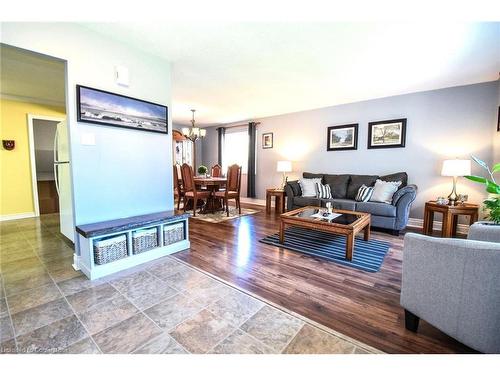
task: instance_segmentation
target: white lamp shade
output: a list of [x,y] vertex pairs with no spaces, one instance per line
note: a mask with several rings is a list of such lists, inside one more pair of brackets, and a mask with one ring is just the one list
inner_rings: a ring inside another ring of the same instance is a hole
[[200,135],[201,137],[205,137],[206,135],[206,129],[200,129]]
[[190,128],[183,127],[182,130],[182,134],[185,136],[189,136],[190,130]]
[[450,160],[444,160],[441,173],[442,176],[450,176],[455,177],[469,175],[471,174],[471,160],[465,160],[454,159]]
[[292,166],[291,161],[278,161],[277,166],[277,171],[280,172],[291,172],[292,170]]

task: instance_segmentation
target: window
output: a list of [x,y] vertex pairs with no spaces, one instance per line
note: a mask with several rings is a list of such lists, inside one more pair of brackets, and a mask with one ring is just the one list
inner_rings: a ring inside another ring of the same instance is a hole
[[224,142],[223,169],[225,172],[228,167],[233,164],[237,164],[242,167],[242,174],[246,174],[248,165],[248,145],[249,141],[248,136],[248,130],[242,130],[240,131],[227,131],[225,135]]

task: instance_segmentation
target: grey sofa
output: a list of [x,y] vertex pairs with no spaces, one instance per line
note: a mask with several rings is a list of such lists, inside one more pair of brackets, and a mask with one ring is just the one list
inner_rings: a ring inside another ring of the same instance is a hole
[[[500,227],[488,227],[476,223],[470,227],[468,239],[435,238],[412,233],[406,234],[404,241],[402,287],[400,301],[405,310],[405,323],[407,329],[416,332],[420,318],[467,346],[484,353],[500,353]],[[486,242],[481,239],[487,239],[494,242]]]
[[[405,172],[401,172],[385,176],[367,175],[356,175],[344,174],[340,175],[324,174],[319,174],[304,172],[302,178],[321,178],[324,185],[329,183],[332,193],[332,199],[321,199],[313,197],[303,197],[298,181],[292,181],[288,182],[285,188],[287,199],[287,209],[290,210],[308,205],[317,206],[325,206],[326,202],[332,202],[334,208],[356,211],[371,213],[372,227],[390,230],[393,234],[398,235],[400,230],[404,229],[408,222],[411,204],[415,200],[417,189],[416,185],[407,185],[408,177]],[[387,181],[401,181],[402,183],[399,190],[393,196],[392,204],[373,202],[359,202],[355,201],[355,197],[361,185],[372,186],[378,178]]]

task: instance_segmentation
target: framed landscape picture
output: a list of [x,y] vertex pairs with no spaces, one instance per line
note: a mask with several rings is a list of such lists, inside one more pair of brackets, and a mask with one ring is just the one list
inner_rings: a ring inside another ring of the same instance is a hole
[[346,125],[332,126],[327,128],[327,151],[335,151],[352,150],[356,150],[358,141],[358,124],[348,124]]
[[168,134],[168,110],[167,106],[104,91],[83,86],[77,85],[77,120],[80,122],[104,125],[127,128]]
[[397,119],[393,120],[389,120],[374,122],[370,122],[368,125],[368,149],[387,148],[392,148],[405,147],[406,129],[406,125],[407,119]]
[[268,149],[273,148],[273,133],[264,133],[262,136],[262,148],[264,149]]

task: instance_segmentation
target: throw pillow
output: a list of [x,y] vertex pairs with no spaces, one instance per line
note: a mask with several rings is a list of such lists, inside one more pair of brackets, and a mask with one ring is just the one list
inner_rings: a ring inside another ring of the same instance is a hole
[[332,197],[330,185],[324,185],[321,183],[316,183],[316,197],[322,199],[331,199]]
[[299,180],[300,188],[301,186],[302,196],[305,197],[316,197],[316,183],[321,183],[322,179],[320,178],[315,178],[307,179],[309,178],[304,178]]
[[394,194],[402,183],[401,181],[396,182],[384,181],[377,179],[374,188],[372,196],[370,201],[377,202],[381,202],[391,204],[392,202],[392,198]]
[[363,184],[359,189],[357,194],[355,198],[356,201],[361,202],[368,202],[372,196],[374,189],[373,187],[367,187],[367,186]]

